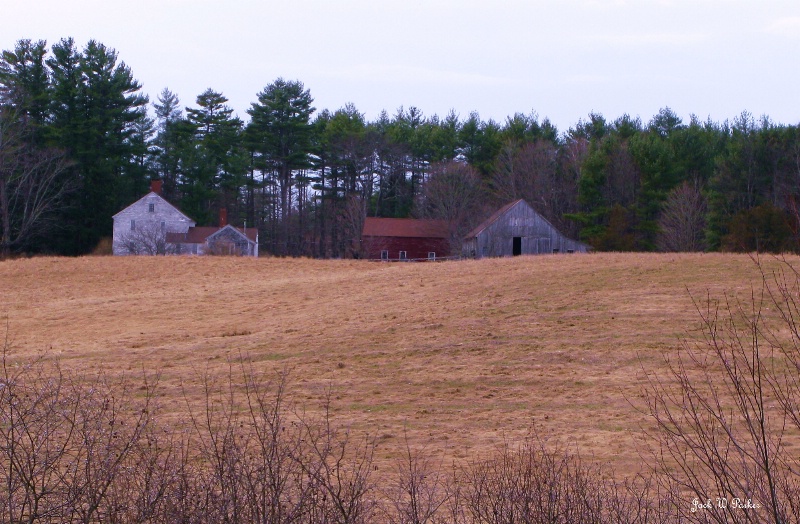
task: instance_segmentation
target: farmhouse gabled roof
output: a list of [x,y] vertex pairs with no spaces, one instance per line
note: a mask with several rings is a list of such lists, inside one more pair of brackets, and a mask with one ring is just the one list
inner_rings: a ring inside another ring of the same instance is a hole
[[236,228],[230,225],[226,225],[223,228],[211,226],[190,227],[186,233],[168,232],[166,235],[166,242],[171,243],[177,243],[200,244],[205,243],[208,238],[218,233],[227,228],[230,228],[249,240],[255,243],[257,238],[257,231],[254,227],[246,230],[240,228]]
[[491,225],[511,209],[521,202],[526,202],[522,199],[518,199],[500,208],[487,219],[467,234],[464,238],[469,239],[477,237],[480,233]]
[[160,201],[172,208],[189,222],[196,223],[191,218],[186,215],[156,192],[152,191],[150,192],[123,209],[119,212],[111,217],[112,219],[117,217],[143,200],[153,196],[157,197]]
[[446,222],[441,220],[412,219],[384,218],[366,217],[363,229],[363,236],[368,237],[395,237],[418,238],[448,238],[449,234],[449,230]]

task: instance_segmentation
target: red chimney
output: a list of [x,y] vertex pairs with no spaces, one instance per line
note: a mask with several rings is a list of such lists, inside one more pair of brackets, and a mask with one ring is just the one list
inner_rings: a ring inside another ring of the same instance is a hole
[[227,208],[223,207],[219,209],[219,227],[225,227],[227,224]]
[[151,192],[153,192],[159,195],[161,195],[162,191],[162,187],[163,181],[161,180],[152,180],[151,183]]

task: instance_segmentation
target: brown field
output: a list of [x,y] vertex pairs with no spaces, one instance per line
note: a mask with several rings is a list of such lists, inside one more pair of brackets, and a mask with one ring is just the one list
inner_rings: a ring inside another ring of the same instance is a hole
[[710,254],[674,255],[638,254],[559,255],[430,264],[392,264],[349,261],[225,258],[34,258],[0,262],[0,316],[6,317],[12,358],[27,359],[42,352],[59,359],[65,368],[84,371],[101,369],[113,374],[160,373],[163,405],[173,416],[186,419],[184,396],[196,403],[200,374],[227,376],[230,362],[246,355],[260,371],[290,369],[291,400],[312,410],[318,408],[330,387],[336,422],[377,438],[378,465],[398,455],[406,434],[413,447],[422,447],[444,459],[471,459],[494,450],[498,444],[524,436],[534,425],[540,435],[577,447],[582,457],[611,463],[618,471],[632,472],[640,462],[636,443],[641,427],[650,421],[630,405],[640,403],[645,372],[664,373],[663,355],[677,352],[682,338],[698,338],[699,318],[690,297],[734,295],[747,299],[751,289],[760,287],[760,274],[749,256]]

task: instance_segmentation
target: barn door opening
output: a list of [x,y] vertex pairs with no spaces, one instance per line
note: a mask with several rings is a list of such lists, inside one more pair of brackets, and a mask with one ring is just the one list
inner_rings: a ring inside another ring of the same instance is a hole
[[518,256],[522,254],[522,238],[520,237],[513,237],[513,244],[512,255],[514,256]]

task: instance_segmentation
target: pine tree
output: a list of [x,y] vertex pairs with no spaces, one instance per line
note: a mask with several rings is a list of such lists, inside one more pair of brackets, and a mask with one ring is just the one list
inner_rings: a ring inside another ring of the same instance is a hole
[[180,138],[179,127],[183,117],[178,96],[165,87],[158,96],[157,102],[153,104],[156,117],[156,134],[152,147],[152,155],[153,175],[162,181],[162,194],[169,201],[178,202],[179,198],[178,187],[178,179],[180,167]]
[[0,105],[13,112],[25,127],[34,134],[31,138],[37,141],[41,145],[41,131],[47,119],[50,93],[48,73],[45,62],[47,50],[45,41],[20,40],[13,51],[4,51],[0,57]]
[[287,255],[299,249],[299,238],[289,239],[292,219],[292,189],[295,184],[294,178],[297,171],[309,168],[311,164],[309,156],[312,144],[312,128],[309,120],[315,108],[311,106],[313,100],[309,92],[300,81],[289,81],[279,78],[259,93],[257,103],[253,103],[248,112],[251,117],[251,131],[258,144],[257,149],[267,173],[274,175],[274,183],[278,190],[275,218],[279,223],[274,240],[274,249],[276,254]]
[[227,106],[228,99],[222,94],[209,88],[196,98],[197,108],[187,108],[187,117],[176,130],[182,136],[180,150],[182,170],[179,183],[182,209],[201,224],[215,224],[219,207],[227,207],[231,221],[235,221],[239,213],[239,189],[243,184],[246,171],[246,156],[243,146],[242,121],[233,115],[233,110]]
[[111,231],[111,216],[138,195],[144,178],[138,170],[136,158],[141,152],[141,141],[136,135],[141,133],[147,97],[139,93],[141,86],[124,63],[117,63],[117,53],[92,39],[81,53],[76,50],[73,39],[64,39],[52,47],[53,56],[47,60],[53,84],[50,112],[51,120],[48,130],[52,144],[67,151],[74,163],[72,177],[77,189],[73,194],[69,214],[65,217],[68,234],[57,236],[62,242],[56,247],[59,251],[73,254],[84,253],[94,248],[101,237],[109,235]]

